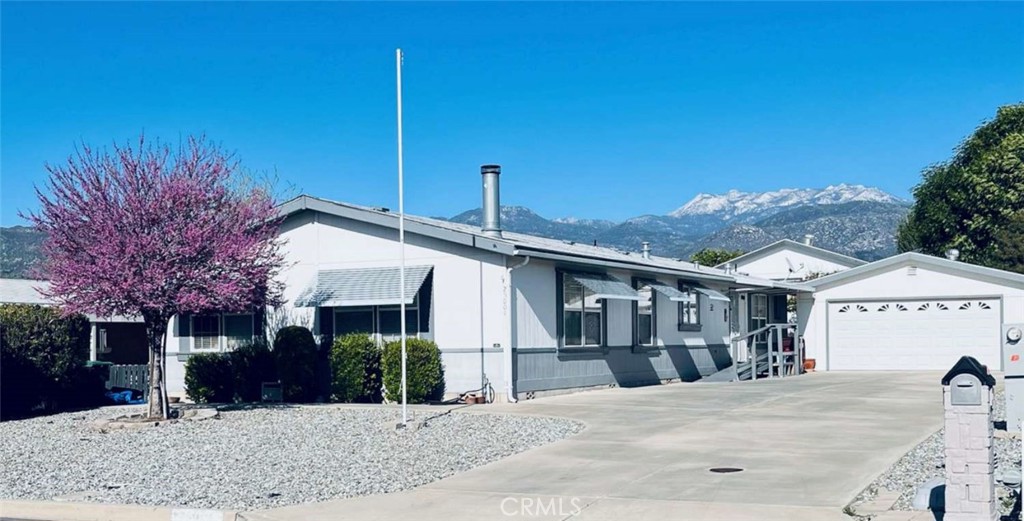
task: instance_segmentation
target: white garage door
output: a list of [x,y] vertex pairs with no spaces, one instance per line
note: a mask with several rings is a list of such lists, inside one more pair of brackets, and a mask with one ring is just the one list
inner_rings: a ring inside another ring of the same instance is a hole
[[872,301],[830,303],[828,309],[828,346],[830,370],[947,370],[963,355],[972,355],[994,371],[1000,368],[1000,303],[998,299],[949,299],[944,300]]

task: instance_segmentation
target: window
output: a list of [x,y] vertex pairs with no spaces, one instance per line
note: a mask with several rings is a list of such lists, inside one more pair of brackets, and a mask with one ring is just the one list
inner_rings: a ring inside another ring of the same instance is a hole
[[678,302],[678,316],[677,318],[678,330],[683,331],[691,331],[700,330],[700,294],[691,287],[687,286],[680,282],[678,289],[687,296],[686,300]]
[[[378,307],[378,333],[385,337],[399,337],[401,330],[401,311],[399,306],[393,306],[383,307]],[[418,310],[414,307],[406,306],[406,334],[414,336],[418,334]]]
[[[752,294],[750,301],[751,310],[750,317],[750,330],[755,331],[768,325],[768,299],[766,294]],[[758,334],[755,341],[761,343],[767,341],[767,331]]]
[[[343,307],[335,308],[334,319],[334,335],[340,336],[352,333],[363,333],[371,335],[379,335],[381,340],[391,340],[399,337],[401,329],[400,320],[400,306],[394,305],[383,306]],[[410,336],[417,336],[427,328],[420,328],[418,298],[413,303],[406,306],[406,334]]]
[[252,341],[256,332],[253,313],[244,314],[215,314],[195,315],[191,317],[192,349],[197,351],[210,350],[219,350],[223,348],[233,349]]
[[192,326],[193,350],[214,350],[219,349],[220,345],[221,317],[218,315],[196,315],[192,317]]
[[562,274],[563,334],[562,343],[566,347],[601,346],[603,341],[602,303],[593,292],[586,288],[568,274]]
[[374,308],[372,307],[350,308],[337,308],[335,314],[335,335],[340,336],[353,333],[359,333],[372,334],[376,332],[375,323]]
[[654,295],[652,288],[642,280],[634,281],[634,287],[642,298],[634,304],[635,308],[635,344],[643,346],[652,346],[655,342],[655,315],[656,307]]
[[229,349],[234,349],[244,344],[252,342],[254,334],[253,314],[224,314],[223,319],[224,335],[226,339],[226,344]]

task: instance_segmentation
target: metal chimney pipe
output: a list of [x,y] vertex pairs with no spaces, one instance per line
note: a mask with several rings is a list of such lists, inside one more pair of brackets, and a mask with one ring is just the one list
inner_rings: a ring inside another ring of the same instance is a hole
[[814,235],[810,234],[805,234],[804,236],[803,243],[806,245],[812,245],[813,239],[814,239]]
[[946,254],[946,258],[949,260],[954,261],[958,261],[959,255],[960,253],[958,249],[952,248],[953,249],[949,249],[945,252]]
[[643,258],[648,259],[650,258],[651,249],[650,248],[650,243],[646,241],[643,241],[642,244],[641,253]]
[[501,223],[501,217],[499,177],[501,170],[500,165],[481,165],[482,185],[482,230],[485,236],[497,238],[502,238]]

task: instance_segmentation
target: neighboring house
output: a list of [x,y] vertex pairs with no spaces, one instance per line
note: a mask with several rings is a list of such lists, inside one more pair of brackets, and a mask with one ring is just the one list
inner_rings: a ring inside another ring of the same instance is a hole
[[800,332],[806,343],[808,357],[817,359],[817,368],[827,370],[947,370],[963,355],[972,355],[993,370],[1002,370],[1001,324],[1024,322],[1024,275],[916,253],[905,253],[808,282],[816,291],[798,296],[797,310]]
[[[499,220],[496,172],[485,171],[495,191],[485,198],[483,228],[435,219],[405,216],[407,334],[436,341],[442,352],[448,393],[473,391],[490,382],[500,400],[595,386],[651,384],[674,379],[693,381],[732,365],[729,347],[733,329],[745,332],[751,324],[760,327],[785,315],[786,296],[810,289],[803,285],[728,274],[721,270],[666,258],[502,231]],[[385,209],[355,206],[302,195],[280,206],[286,266],[282,274],[286,307],[325,341],[349,332],[367,332],[382,340],[398,338],[400,317],[398,215]],[[192,353],[228,350],[233,340],[251,336],[261,322],[257,315],[176,317],[170,326],[169,391],[182,392],[183,364]],[[738,324],[734,308],[757,302],[757,322]]]
[[813,246],[810,244],[813,237],[807,236],[804,243],[784,239],[744,254],[718,266],[720,269],[730,265],[736,272],[767,279],[796,281],[805,280],[842,271],[867,264],[865,261]]
[[[90,360],[108,361],[118,365],[148,364],[148,351],[146,344],[145,327],[141,319],[121,316],[107,317],[98,317],[94,315],[87,315],[91,324],[90,347]],[[49,287],[49,281],[22,279],[0,279],[0,303],[9,304],[30,304],[52,306],[54,302],[43,294]]]

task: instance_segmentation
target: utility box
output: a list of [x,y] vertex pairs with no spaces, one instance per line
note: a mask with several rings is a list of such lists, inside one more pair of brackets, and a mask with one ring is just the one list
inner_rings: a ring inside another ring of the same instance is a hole
[[1003,324],[1002,329],[1002,344],[1005,391],[1004,396],[1006,408],[1006,428],[1008,432],[1020,432],[1021,422],[1024,418],[1024,337],[1024,324]]
[[944,408],[945,464],[945,521],[994,521],[999,517],[996,502],[994,468],[994,433],[992,419],[992,402],[994,395],[995,378],[989,373],[987,368],[972,357],[963,356],[942,379]]

